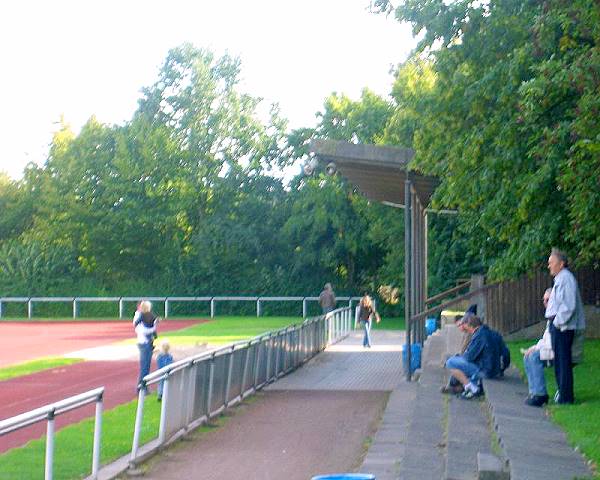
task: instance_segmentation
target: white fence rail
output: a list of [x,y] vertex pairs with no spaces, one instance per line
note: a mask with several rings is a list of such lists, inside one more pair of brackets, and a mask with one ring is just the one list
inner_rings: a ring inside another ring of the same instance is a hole
[[45,480],[52,480],[53,476],[54,456],[54,443],[55,417],[59,415],[95,402],[96,403],[94,437],[93,444],[91,478],[96,478],[100,467],[100,449],[104,386],[96,389],[56,402],[5,420],[0,421],[0,437],[9,433],[42,421],[47,420],[45,463],[45,471],[44,476]]
[[[20,303],[27,306],[27,318],[32,319],[34,315],[34,305],[42,303],[72,303],[72,317],[75,319],[80,317],[80,308],[81,303],[112,302],[118,306],[118,317],[122,319],[126,317],[125,307],[126,303],[135,303],[142,299],[146,299],[156,303],[163,303],[165,319],[169,317],[174,303],[179,302],[190,302],[209,303],[210,309],[210,317],[214,319],[217,309],[217,303],[232,302],[256,302],[256,316],[260,317],[262,313],[262,306],[267,302],[302,302],[302,316],[306,319],[308,312],[308,302],[318,302],[318,297],[282,296],[215,296],[193,297],[155,297],[142,296],[138,297],[0,297],[0,318],[4,317],[4,305],[10,303]],[[355,296],[351,297],[337,297],[338,302],[346,302],[350,308],[354,302],[359,301],[361,297]]]

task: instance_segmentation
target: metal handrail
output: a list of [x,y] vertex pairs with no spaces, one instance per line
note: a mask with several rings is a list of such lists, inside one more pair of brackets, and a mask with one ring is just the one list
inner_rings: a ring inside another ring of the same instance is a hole
[[[256,336],[250,339],[236,341],[225,346],[216,347],[207,351],[201,352],[168,365],[151,373],[144,377],[144,383],[147,385],[152,385],[163,379],[168,375],[185,368],[194,363],[197,363],[207,358],[217,356],[228,353],[233,349],[245,347],[252,343],[257,343],[266,338],[291,331],[299,327],[294,324],[275,331],[264,333]],[[316,321],[314,318],[305,320],[302,325],[306,323],[312,323]]]
[[[210,302],[210,317],[215,318],[217,302],[234,301],[256,301],[256,316],[261,317],[261,302],[287,301],[302,302],[302,316],[307,317],[307,302],[320,300],[317,296],[238,296],[203,296],[199,297],[153,296],[126,296],[122,297],[0,297],[0,319],[3,315],[3,303],[23,303],[27,305],[27,318],[32,319],[34,303],[53,302],[72,302],[72,316],[75,320],[79,315],[79,304],[95,302],[118,302],[118,318],[125,318],[125,302],[137,302],[141,298],[156,302],[164,302],[165,317],[169,318],[169,307],[172,302]],[[359,296],[343,296],[336,299],[341,302],[347,301],[349,306],[352,306],[352,302],[360,300]]]
[[410,318],[411,323],[415,323],[416,321],[424,319],[428,315],[435,314],[440,312],[445,309],[470,298],[477,295],[482,293],[490,287],[487,285],[475,290],[467,293],[457,297],[449,301],[443,303],[435,307],[426,310],[415,315]]
[[425,300],[425,305],[429,304],[451,295],[471,285],[471,281],[470,280],[457,286],[435,295]]
[[45,466],[45,480],[52,480],[53,476],[54,445],[55,417],[59,415],[95,402],[96,406],[92,462],[92,469],[91,478],[96,479],[100,466],[101,424],[102,418],[104,386],[94,389],[24,413],[0,421],[0,436],[26,427],[47,419]]

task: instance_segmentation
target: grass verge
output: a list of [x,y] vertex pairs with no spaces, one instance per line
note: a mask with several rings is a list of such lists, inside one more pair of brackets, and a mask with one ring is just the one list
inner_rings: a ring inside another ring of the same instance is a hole
[[[574,382],[576,403],[572,405],[555,405],[551,403],[548,408],[551,419],[564,429],[571,444],[579,448],[595,465],[597,469],[600,464],[600,383],[597,376],[600,369],[600,339],[593,340],[587,339],[585,343],[585,350],[583,363],[574,368]],[[529,347],[533,342],[527,341],[525,342],[510,342],[511,358],[524,376],[523,356],[518,349]],[[550,398],[552,398],[557,389],[553,369],[548,367],[545,371],[546,382]],[[600,479],[600,475],[597,471],[595,478]]]
[[405,322],[403,317],[382,317],[380,324],[374,324],[374,329],[389,330],[405,330]]
[[69,365],[83,361],[83,359],[73,358],[51,357],[49,358],[43,358],[3,368],[0,369],[0,381],[6,380],[17,377],[45,370],[53,369]]
[[[186,346],[206,343],[210,345],[222,345],[254,337],[267,332],[281,329],[293,324],[299,324],[303,321],[301,317],[256,317],[228,316],[226,317],[217,317],[211,321],[191,326],[181,330],[168,332],[163,335],[160,334],[160,324],[158,328],[159,335],[169,339],[172,345]],[[129,343],[136,343],[134,338],[125,341]]]
[[[58,431],[55,436],[54,480],[83,478],[91,473],[94,420],[90,418],[66,427]],[[131,451],[131,446],[137,401],[133,401],[105,412],[103,416],[101,454],[101,463],[105,464],[113,461]],[[0,479],[44,479],[45,437],[44,437],[29,442],[24,446],[10,450],[0,456]],[[160,403],[156,401],[155,396],[150,394],[145,403],[143,428],[141,434],[141,444],[145,443],[157,437],[160,414]]]

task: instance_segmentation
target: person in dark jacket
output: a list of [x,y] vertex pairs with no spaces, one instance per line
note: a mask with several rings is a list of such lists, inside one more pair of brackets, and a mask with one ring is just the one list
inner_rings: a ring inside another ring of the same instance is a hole
[[326,283],[323,290],[319,296],[319,303],[322,309],[322,313],[326,314],[334,310],[336,305],[336,298],[331,283]]
[[[173,362],[173,357],[170,352],[170,344],[168,340],[164,339],[160,345],[160,352],[156,359],[157,369],[161,369],[169,365]],[[164,388],[164,379],[159,382],[157,393],[157,400],[161,402]]]
[[450,370],[451,375],[460,381],[464,389],[462,398],[469,399],[480,395],[484,392],[481,382],[481,378],[497,378],[502,372],[500,359],[502,350],[500,342],[501,336],[497,335],[481,322],[479,317],[472,315],[466,320],[465,329],[472,334],[472,339],[463,355],[456,355],[448,359],[445,366]]

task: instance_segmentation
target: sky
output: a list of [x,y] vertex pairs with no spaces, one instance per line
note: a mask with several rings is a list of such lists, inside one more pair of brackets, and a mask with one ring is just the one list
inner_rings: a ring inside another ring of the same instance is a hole
[[231,0],[227,1],[187,0],[154,1],[20,0],[16,2],[4,2],[0,8],[0,90],[2,97],[0,119],[0,170],[18,179],[28,161],[44,164],[52,136],[62,115],[76,133],[92,114],[102,123],[121,124],[130,119],[137,106],[141,88],[154,82],[169,49],[187,42],[221,55],[226,52],[241,59],[242,90],[269,103],[277,102],[292,128],[316,125],[316,112],[321,111],[325,98],[333,92],[343,93],[357,100],[364,86],[383,96],[389,94],[393,80],[390,69],[406,59],[416,42],[412,38],[410,26],[401,24],[392,17],[369,13],[369,0]]

